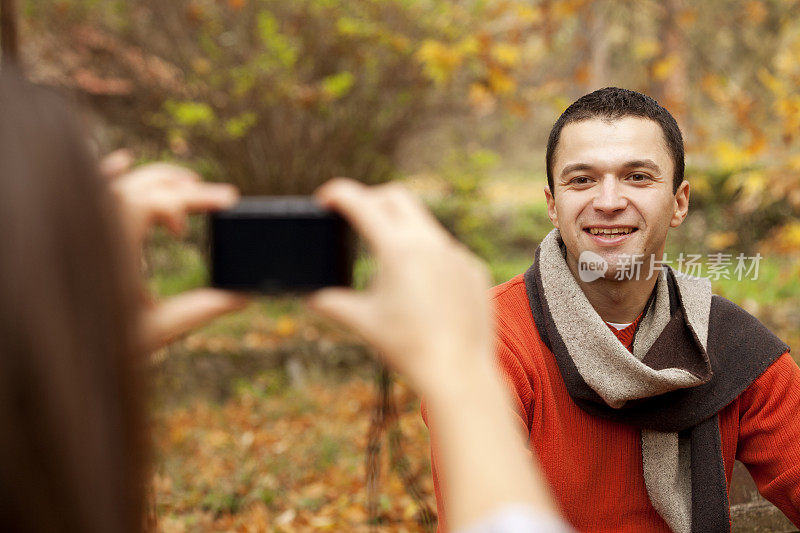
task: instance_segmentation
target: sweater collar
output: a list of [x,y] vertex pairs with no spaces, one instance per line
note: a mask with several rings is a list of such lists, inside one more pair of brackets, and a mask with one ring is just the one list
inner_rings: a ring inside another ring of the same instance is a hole
[[633,342],[636,329],[643,313],[641,313],[634,321],[626,326],[619,329],[606,321],[606,323],[617,338],[621,343],[624,346],[632,353],[633,347]]

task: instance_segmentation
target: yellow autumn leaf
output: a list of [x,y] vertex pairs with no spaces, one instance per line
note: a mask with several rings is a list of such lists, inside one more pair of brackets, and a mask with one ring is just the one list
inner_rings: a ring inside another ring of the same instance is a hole
[[487,114],[494,110],[496,106],[496,100],[492,93],[485,85],[478,83],[474,83],[470,86],[468,99],[471,107],[481,114]]
[[212,448],[216,449],[221,448],[227,445],[231,440],[230,434],[224,430],[219,429],[215,429],[208,432],[204,435],[204,441]]
[[755,171],[745,173],[742,185],[743,185],[743,191],[746,196],[760,194],[767,189],[767,180],[766,176],[763,172]]
[[559,113],[563,113],[571,103],[571,100],[563,96],[555,96],[552,100],[553,105]]
[[333,529],[335,525],[335,521],[331,517],[327,516],[312,516],[308,524],[315,529],[325,530],[329,530]]
[[516,13],[517,18],[521,21],[528,24],[534,24],[540,22],[543,17],[542,12],[539,6],[534,6],[527,4],[522,4],[517,6]]
[[566,19],[572,17],[584,7],[587,2],[584,0],[565,0],[558,2],[556,2],[552,9],[553,14],[555,19]]
[[635,58],[641,61],[644,60],[648,60],[656,56],[661,50],[660,43],[654,39],[641,39],[643,40],[638,40],[634,43],[633,52]]
[[765,68],[761,68],[758,72],[758,77],[762,84],[774,94],[779,97],[783,97],[787,94],[787,90],[783,81],[772,74]]
[[784,122],[784,128],[788,130],[795,130],[800,129],[800,96],[796,95],[792,95],[792,96],[776,100],[775,105],[775,109],[781,116]]
[[781,232],[783,244],[787,250],[792,250],[796,251],[800,250],[800,222],[794,221],[785,226]]
[[489,80],[489,84],[492,90],[496,94],[507,94],[513,92],[516,88],[516,81],[505,72],[502,69],[490,69]]
[[738,236],[736,232],[715,232],[709,234],[706,239],[706,243],[708,247],[714,250],[723,250],[735,244],[738,240]]
[[795,155],[788,157],[787,161],[789,168],[796,171],[800,171],[800,154],[796,155]]
[[480,48],[480,44],[478,40],[475,36],[470,36],[465,38],[458,42],[454,49],[463,56],[470,56],[474,55],[478,52]]
[[723,82],[718,76],[711,74],[705,74],[701,81],[701,87],[716,103],[725,103],[728,97],[723,89]]
[[789,49],[784,49],[776,54],[773,64],[780,74],[781,73],[788,74],[794,71],[794,70],[797,65],[797,53]]
[[403,519],[409,521],[414,518],[419,509],[416,503],[412,501],[408,501],[404,507],[403,512]]
[[736,145],[729,141],[720,141],[714,146],[713,151],[714,157],[720,166],[727,169],[736,169],[744,167],[750,164],[752,160],[752,156]]
[[186,441],[189,433],[189,428],[184,425],[175,425],[169,428],[168,439],[170,444],[174,446],[178,445]]
[[699,174],[699,175],[688,178],[690,184],[691,192],[696,194],[703,195],[708,194],[711,190],[710,184],[709,184],[707,176],[703,174]]
[[423,65],[425,74],[433,81],[439,85],[449,80],[455,69],[460,66],[463,59],[462,52],[458,49],[447,45],[441,42],[433,40],[425,40],[417,51],[417,58]]
[[291,316],[287,315],[283,315],[277,320],[275,328],[275,334],[281,337],[291,337],[296,333],[297,329],[297,325],[295,321]]
[[678,66],[680,59],[677,54],[670,54],[655,63],[652,68],[652,74],[655,79],[660,80],[665,80],[675,69]]
[[491,50],[491,55],[493,59],[503,66],[508,67],[512,67],[519,63],[520,53],[519,47],[508,43],[501,43],[503,42],[494,44]]
[[783,254],[796,253],[800,252],[800,221],[792,221],[775,231],[770,239],[764,243],[762,248],[765,250]]

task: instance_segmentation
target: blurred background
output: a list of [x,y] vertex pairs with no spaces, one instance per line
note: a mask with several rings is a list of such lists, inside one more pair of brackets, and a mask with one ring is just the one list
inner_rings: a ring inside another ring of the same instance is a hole
[[[538,241],[552,228],[544,206],[544,149],[550,126],[571,101],[592,90],[613,84],[653,95],[675,115],[684,133],[692,194],[689,219],[671,235],[667,253],[761,255],[757,276],[714,280],[714,289],[756,315],[795,349],[800,341],[800,0],[16,0],[21,65],[32,80],[62,88],[83,108],[99,154],[129,146],[141,162],[166,158],[195,168],[208,180],[232,182],[246,194],[306,194],[332,176],[346,175],[371,183],[399,179],[423,197],[443,223],[488,263],[498,284],[527,269]],[[185,338],[158,354],[153,364],[156,383],[153,424],[158,457],[154,474],[153,509],[160,531],[368,530],[368,521],[387,531],[420,531],[433,504],[426,431],[419,416],[419,400],[400,382],[383,399],[375,393],[376,368],[357,338],[307,312],[300,298],[268,298]],[[147,265],[153,290],[164,296],[204,284],[203,220],[197,219],[185,243],[156,232],[149,241]],[[357,283],[364,285],[371,267],[364,257],[357,265]],[[368,462],[374,482],[364,489]]]

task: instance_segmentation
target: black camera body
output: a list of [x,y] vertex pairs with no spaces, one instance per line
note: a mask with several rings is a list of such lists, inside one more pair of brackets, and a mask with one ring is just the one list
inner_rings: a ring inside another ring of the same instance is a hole
[[232,209],[209,214],[209,265],[211,286],[231,290],[265,293],[306,292],[329,286],[351,286],[355,248],[355,236],[346,221],[336,213],[321,207],[309,197],[245,197]]

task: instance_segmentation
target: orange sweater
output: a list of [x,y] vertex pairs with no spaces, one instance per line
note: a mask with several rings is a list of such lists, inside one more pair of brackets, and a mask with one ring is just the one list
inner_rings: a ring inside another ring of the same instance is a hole
[[[510,388],[517,416],[565,518],[579,531],[612,532],[670,532],[669,528],[650,503],[643,478],[640,429],[595,417],[581,410],[570,398],[553,355],[541,340],[531,315],[522,274],[492,289],[491,295],[496,311],[497,334],[496,349],[500,369]],[[763,495],[781,509],[796,525],[800,527],[800,369],[787,352],[777,360],[735,400],[719,413],[725,471],[729,488],[735,458],[746,465]],[[435,431],[432,427],[432,464],[441,531],[446,530],[446,506],[442,499],[436,464]]]

